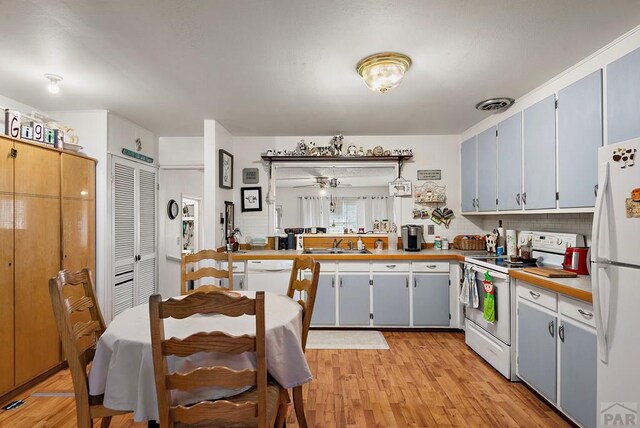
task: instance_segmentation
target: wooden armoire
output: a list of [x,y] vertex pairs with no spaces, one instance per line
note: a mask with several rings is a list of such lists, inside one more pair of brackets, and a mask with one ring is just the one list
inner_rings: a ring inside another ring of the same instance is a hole
[[95,160],[74,152],[69,152],[0,135],[0,403],[62,366],[62,352],[48,292],[48,280],[62,269],[77,270],[86,267],[95,270]]

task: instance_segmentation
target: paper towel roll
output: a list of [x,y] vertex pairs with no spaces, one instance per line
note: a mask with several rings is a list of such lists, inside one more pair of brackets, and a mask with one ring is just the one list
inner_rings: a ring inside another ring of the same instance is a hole
[[507,256],[516,255],[517,255],[517,235],[515,230],[507,230],[506,233],[506,244]]

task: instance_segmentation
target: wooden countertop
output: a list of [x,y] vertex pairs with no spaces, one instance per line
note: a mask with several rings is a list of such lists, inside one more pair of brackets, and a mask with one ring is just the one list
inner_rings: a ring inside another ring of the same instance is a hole
[[[233,258],[240,261],[251,260],[290,260],[300,256],[312,256],[315,260],[339,261],[401,260],[435,260],[463,262],[466,256],[481,254],[481,251],[466,251],[454,249],[445,250],[424,249],[418,252],[411,252],[400,250],[374,250],[366,254],[305,254],[301,251],[291,250],[248,250],[234,253]],[[592,299],[590,276],[580,276],[576,278],[549,278],[527,273],[520,270],[514,269],[509,272],[510,277],[527,282],[536,286],[540,287],[591,303]]]
[[590,276],[579,276],[575,278],[549,278],[529,273],[519,270],[513,270],[508,274],[513,278],[524,281],[533,285],[553,291],[578,299],[591,303],[593,300],[591,289],[591,280]]
[[[290,250],[248,250],[244,252],[237,252],[233,254],[234,260],[282,260],[293,259],[299,256],[310,256],[317,260],[348,261],[387,260],[437,260],[464,261],[465,256],[464,251],[458,250],[440,250],[426,249],[418,252],[411,252],[399,250],[372,250],[371,253],[361,254],[306,254],[302,251]],[[478,250],[470,253],[477,254]]]

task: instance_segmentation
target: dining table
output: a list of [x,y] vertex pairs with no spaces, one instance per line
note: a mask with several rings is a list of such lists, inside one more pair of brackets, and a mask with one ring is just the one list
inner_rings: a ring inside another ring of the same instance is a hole
[[[89,391],[91,395],[103,395],[103,406],[118,410],[132,410],[135,422],[159,420],[152,354],[148,303],[124,310],[112,320],[97,342],[95,355],[89,374]],[[302,384],[312,381],[312,375],[301,344],[302,330],[302,308],[295,300],[283,295],[265,292],[266,359],[268,372],[282,387],[300,390]],[[233,317],[199,314],[181,320],[170,318],[165,319],[165,337],[184,338],[200,331],[221,331],[232,335],[255,334],[255,317],[247,315]],[[169,371],[186,372],[202,366],[224,365],[237,370],[257,367],[255,353],[245,353],[237,355],[214,353],[200,353],[185,357],[168,357]],[[217,399],[237,394],[243,391],[218,388],[210,388],[188,393],[175,391],[171,395],[175,403],[191,403],[208,399]],[[255,291],[241,291],[240,294],[255,298]],[[303,404],[294,402],[296,409]]]

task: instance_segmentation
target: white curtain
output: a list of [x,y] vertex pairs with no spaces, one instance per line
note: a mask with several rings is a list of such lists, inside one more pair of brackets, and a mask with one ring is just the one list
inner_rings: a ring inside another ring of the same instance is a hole
[[327,198],[319,197],[300,197],[300,211],[301,217],[300,222],[304,228],[317,227],[328,227],[329,202]]
[[380,221],[386,219],[390,221],[394,221],[393,202],[393,198],[384,196],[376,196],[372,197],[363,197],[364,207],[364,218],[366,230],[373,230],[373,223],[376,219]]

